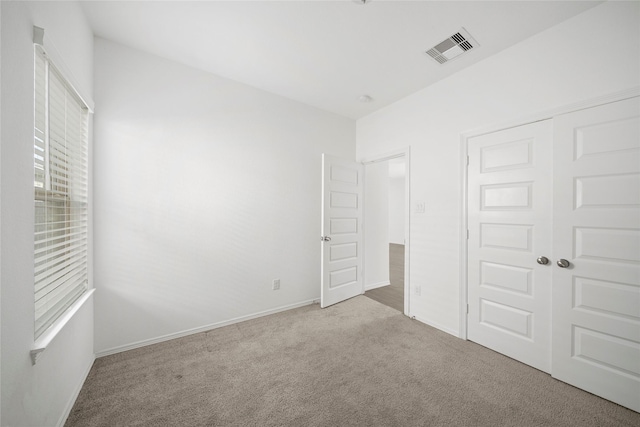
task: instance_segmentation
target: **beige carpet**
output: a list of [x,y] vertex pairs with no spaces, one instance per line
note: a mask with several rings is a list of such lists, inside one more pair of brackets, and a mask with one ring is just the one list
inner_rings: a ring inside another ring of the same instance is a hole
[[640,426],[639,414],[555,380],[543,373],[470,342],[466,342],[407,318],[397,311],[361,296],[323,310],[314,305],[98,359],[94,365],[65,426],[590,426]]
[[390,284],[386,286],[367,291],[364,295],[381,303],[404,313],[404,245],[389,243],[389,278]]

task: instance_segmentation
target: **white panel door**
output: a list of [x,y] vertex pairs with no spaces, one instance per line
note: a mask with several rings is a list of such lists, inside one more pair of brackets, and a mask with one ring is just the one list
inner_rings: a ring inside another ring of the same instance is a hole
[[363,265],[363,232],[362,228],[363,210],[363,166],[356,162],[337,158],[323,154],[322,159],[322,214],[321,239],[322,243],[321,262],[321,308],[326,307],[363,293],[363,281],[362,277]]
[[468,223],[469,231],[468,254],[468,339],[507,355],[546,372],[550,372],[550,290],[552,269],[550,264],[538,264],[537,257],[551,257],[551,179],[552,121],[548,120],[471,138],[468,143],[469,162],[468,171]]
[[[554,237],[552,375],[561,380],[640,412],[640,99],[634,98],[557,117],[555,121],[554,167]],[[561,257],[571,264],[566,268],[561,268],[556,263]]]

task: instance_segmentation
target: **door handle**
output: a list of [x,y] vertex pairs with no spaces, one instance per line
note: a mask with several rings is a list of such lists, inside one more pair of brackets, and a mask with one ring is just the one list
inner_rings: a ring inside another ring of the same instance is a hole
[[321,241],[325,241],[326,242],[331,241],[331,237],[327,236],[321,236]]
[[568,260],[564,259],[560,259],[557,261],[557,265],[561,268],[568,268],[571,264]]
[[549,259],[548,258],[544,256],[541,256],[537,258],[537,263],[543,265],[547,265],[549,263]]

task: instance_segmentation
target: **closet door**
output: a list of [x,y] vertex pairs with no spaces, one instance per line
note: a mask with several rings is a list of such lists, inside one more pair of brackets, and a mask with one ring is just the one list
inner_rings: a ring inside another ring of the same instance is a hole
[[469,163],[468,176],[468,339],[544,371],[550,372],[551,266],[540,257],[551,257],[551,182],[552,122],[547,120],[472,138],[468,142]]
[[[554,222],[552,372],[553,377],[640,412],[640,103],[638,97],[560,116],[554,119]],[[564,258],[568,263],[560,266]]]

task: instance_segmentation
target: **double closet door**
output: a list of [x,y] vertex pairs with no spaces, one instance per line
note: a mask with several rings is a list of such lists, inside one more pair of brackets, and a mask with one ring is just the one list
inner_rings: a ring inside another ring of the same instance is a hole
[[640,412],[640,99],[636,97],[469,139],[468,194],[468,339],[549,373],[553,377]]

